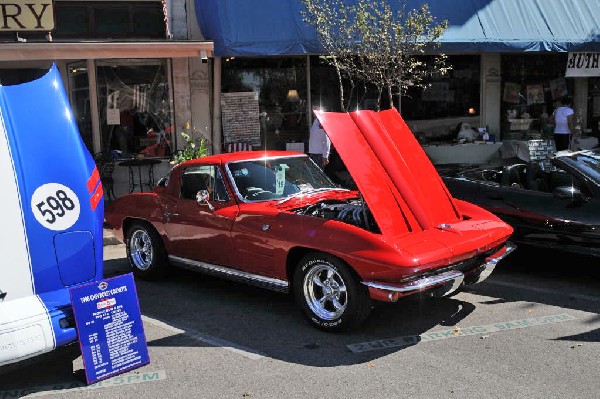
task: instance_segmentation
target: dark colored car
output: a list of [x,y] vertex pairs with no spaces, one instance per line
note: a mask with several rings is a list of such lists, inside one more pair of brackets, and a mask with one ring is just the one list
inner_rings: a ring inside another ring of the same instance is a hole
[[478,205],[492,212],[515,228],[512,240],[517,243],[525,244],[594,256],[600,256],[600,149],[576,152],[564,151],[557,153],[551,160],[552,167],[543,169],[538,162],[521,163],[508,165],[468,167],[462,167],[455,165],[440,165],[436,167],[453,196]]

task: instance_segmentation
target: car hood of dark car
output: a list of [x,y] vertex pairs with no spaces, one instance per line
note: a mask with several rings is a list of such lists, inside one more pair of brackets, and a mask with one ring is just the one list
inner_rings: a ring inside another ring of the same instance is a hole
[[377,112],[371,111],[359,111],[348,113],[325,112],[315,111],[316,115],[359,188],[383,233],[392,236],[404,235],[409,232],[422,231],[460,221],[461,216],[451,195],[433,165],[396,109]]

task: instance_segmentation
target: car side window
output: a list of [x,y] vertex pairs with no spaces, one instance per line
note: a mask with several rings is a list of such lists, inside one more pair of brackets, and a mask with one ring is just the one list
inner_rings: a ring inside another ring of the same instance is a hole
[[197,193],[201,190],[208,190],[211,201],[228,201],[229,197],[221,174],[219,168],[213,165],[204,165],[200,166],[194,166],[186,168],[182,174],[180,195],[181,199],[196,200]]

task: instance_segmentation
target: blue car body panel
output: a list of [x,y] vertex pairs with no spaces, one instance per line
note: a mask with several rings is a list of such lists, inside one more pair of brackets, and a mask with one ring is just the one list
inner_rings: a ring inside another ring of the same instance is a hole
[[8,259],[0,268],[0,343],[0,366],[12,363],[50,351],[59,346],[76,341],[77,335],[72,319],[69,288],[84,283],[101,280],[103,276],[103,238],[102,228],[104,213],[102,188],[94,160],[81,139],[58,69],[54,66],[40,79],[13,86],[0,86],[0,184],[5,190],[0,200],[1,209],[5,209],[7,224],[2,228],[10,230],[0,233],[0,247]]

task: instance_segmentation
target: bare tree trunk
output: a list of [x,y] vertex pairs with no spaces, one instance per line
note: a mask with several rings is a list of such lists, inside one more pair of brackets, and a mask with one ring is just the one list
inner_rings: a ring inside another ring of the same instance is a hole
[[364,80],[363,81],[363,92],[359,99],[357,94],[357,104],[358,104],[362,103],[365,98],[367,94],[367,86]]
[[353,96],[354,90],[356,86],[353,79],[349,79],[350,85],[351,85],[350,90],[349,96],[345,106],[345,110],[346,110],[350,109],[351,103]]
[[340,68],[336,58],[334,56],[334,60],[336,69],[336,73],[338,78],[338,82],[340,94],[340,106],[342,111],[346,111],[345,107],[344,106],[344,93],[342,79]]

